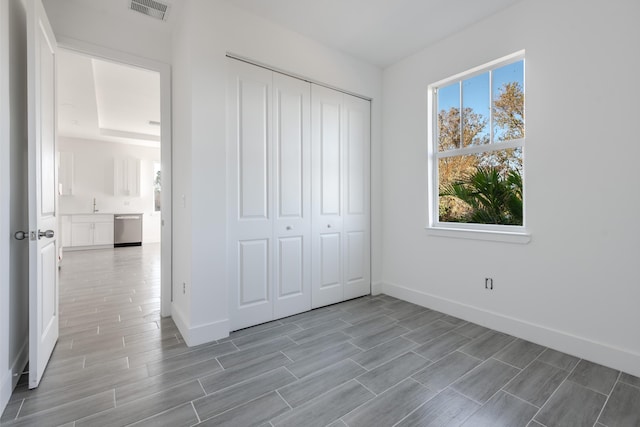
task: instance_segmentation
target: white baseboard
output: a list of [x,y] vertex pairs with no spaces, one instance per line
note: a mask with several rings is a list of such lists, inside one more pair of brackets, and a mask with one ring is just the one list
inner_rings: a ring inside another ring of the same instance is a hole
[[0,413],[4,412],[4,410],[9,400],[13,390],[12,383],[12,370],[10,369],[4,373],[1,380],[0,385]]
[[0,382],[0,414],[3,412],[18,381],[28,362],[28,342],[25,341],[18,355],[13,362],[9,370],[5,373]]
[[378,295],[382,293],[383,293],[383,289],[384,285],[382,282],[376,282],[371,284],[371,294],[374,295]]
[[226,319],[206,324],[191,326],[190,327],[183,313],[178,309],[176,305],[172,305],[172,317],[174,322],[178,328],[186,344],[190,347],[211,342],[220,339],[227,337],[229,334],[229,321]]
[[640,354],[618,348],[582,337],[483,309],[394,284],[381,283],[381,291],[385,294],[457,317],[502,332],[563,352],[640,377]]

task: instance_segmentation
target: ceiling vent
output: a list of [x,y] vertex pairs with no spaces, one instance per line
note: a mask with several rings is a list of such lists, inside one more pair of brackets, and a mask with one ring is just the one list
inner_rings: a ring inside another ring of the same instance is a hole
[[170,5],[154,0],[131,0],[129,6],[130,9],[148,16],[159,20],[166,21]]

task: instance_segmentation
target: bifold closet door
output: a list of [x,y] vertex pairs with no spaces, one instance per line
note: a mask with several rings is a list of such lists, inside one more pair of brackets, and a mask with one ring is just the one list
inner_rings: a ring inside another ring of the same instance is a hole
[[311,307],[310,258],[310,166],[309,107],[310,87],[307,83],[229,58],[229,87],[228,96],[229,118],[228,154],[229,182],[229,234],[230,328],[235,330],[307,310]]
[[369,294],[370,288],[369,175],[370,129],[370,102],[330,89],[312,85],[312,304],[314,308]]
[[273,111],[274,151],[274,202],[275,217],[274,230],[274,281],[275,285],[274,320],[311,309],[311,155],[310,120],[310,94],[311,88],[309,83],[277,73],[273,73],[274,105]]

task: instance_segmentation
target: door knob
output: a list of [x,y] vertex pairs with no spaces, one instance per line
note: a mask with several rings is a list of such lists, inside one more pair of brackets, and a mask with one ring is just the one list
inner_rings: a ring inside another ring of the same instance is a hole
[[48,230],[44,231],[38,230],[38,239],[41,239],[42,237],[53,238],[54,236],[54,231],[52,230]]
[[286,230],[292,230],[292,227],[290,226],[286,226]]
[[16,233],[15,231],[14,238],[17,240],[23,240],[27,238],[28,238],[28,232],[21,231],[17,231]]
[[331,228],[331,224],[327,224],[327,228]]

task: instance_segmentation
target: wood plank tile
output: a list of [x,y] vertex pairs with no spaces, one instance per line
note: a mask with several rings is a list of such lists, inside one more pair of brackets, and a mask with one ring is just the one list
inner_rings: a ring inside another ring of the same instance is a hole
[[218,360],[222,365],[226,369],[249,362],[254,359],[270,354],[279,352],[282,350],[295,346],[295,344],[289,337],[279,337],[267,343],[253,347],[223,356],[218,357]]
[[598,421],[605,425],[613,427],[635,427],[640,426],[640,389],[622,382],[618,382],[612,392]]
[[208,426],[215,427],[237,427],[241,426],[245,427],[260,426],[265,424],[269,420],[289,411],[289,407],[276,392],[271,392],[261,397],[246,403],[207,420],[198,425],[204,427]]
[[155,415],[172,408],[194,400],[204,395],[204,393],[198,381],[192,381],[182,385],[153,394],[119,406],[76,421],[76,427],[111,426],[121,426],[133,423]]
[[395,426],[398,427],[451,427],[458,426],[468,417],[480,407],[480,405],[450,389],[446,389],[435,397],[429,400],[415,411]]
[[429,324],[416,329],[411,332],[406,334],[405,338],[409,339],[419,344],[423,344],[440,336],[456,328],[455,326],[440,320],[436,320],[436,321]]
[[414,348],[418,345],[402,336],[379,345],[361,353],[351,356],[351,359],[366,369],[370,370],[401,355]]
[[506,393],[500,391],[461,425],[464,427],[526,427],[538,410],[538,408]]
[[589,389],[570,381],[564,381],[551,398],[547,402],[535,417],[535,420],[548,427],[573,427],[592,426],[595,422],[606,400],[606,396]]
[[291,361],[281,352],[269,354],[260,358],[253,359],[243,364],[237,365],[223,371],[201,377],[200,382],[207,393],[210,394],[260,375],[291,363]]
[[541,407],[566,378],[569,372],[539,361],[535,361],[514,378],[504,389],[508,392],[538,407]]
[[514,340],[516,339],[509,335],[495,331],[489,331],[478,338],[472,341],[461,348],[460,351],[480,359],[485,360],[492,356],[501,350]]
[[468,372],[480,365],[480,360],[459,352],[454,352],[415,374],[412,377],[433,391],[439,391],[447,387],[452,383],[456,381]]
[[459,349],[463,346],[471,341],[471,339],[455,333],[453,332],[449,332],[422,345],[414,349],[413,351],[429,360],[436,361],[453,352]]
[[298,427],[302,426],[309,427],[323,427],[339,419],[346,414],[352,411],[375,396],[374,394],[367,390],[360,384],[353,379],[339,387],[314,399],[306,404],[301,406],[286,414],[279,416],[271,421],[272,425],[276,427]]
[[199,421],[191,403],[189,402],[141,421],[129,425],[132,427],[156,427],[160,426],[183,427],[189,427],[195,425]]
[[345,423],[351,427],[369,427],[374,425],[385,426],[391,426],[398,422],[435,395],[434,393],[412,379],[408,379],[374,398],[351,413],[344,417]]
[[361,367],[351,360],[347,359],[322,370],[316,372],[300,380],[278,389],[278,393],[283,397],[292,408],[297,407],[330,390],[366,372],[364,368]]
[[501,388],[520,372],[519,370],[494,359],[488,359],[476,368],[468,373],[457,381],[451,386],[454,390],[480,403],[485,403]]
[[545,347],[539,345],[522,339],[517,339],[494,356],[497,359],[521,369],[523,369],[539,356],[545,349]]
[[302,378],[328,366],[341,361],[351,356],[361,353],[363,351],[348,342],[344,342],[329,348],[321,349],[316,352],[301,358],[292,363],[287,366],[288,370],[299,378]]
[[241,405],[282,387],[295,381],[297,379],[284,368],[281,367],[247,381],[195,400],[193,404],[200,419],[207,419],[222,413],[237,406]]
[[377,394],[380,394],[391,387],[401,382],[413,374],[427,367],[431,362],[412,352],[408,352],[358,377],[357,380],[370,390]]
[[619,375],[619,371],[591,362],[585,360],[581,360],[568,378],[568,380],[606,395],[610,393]]
[[570,371],[576,366],[580,359],[576,357],[567,354],[551,349],[547,348],[537,359],[541,361],[557,367],[564,370]]

